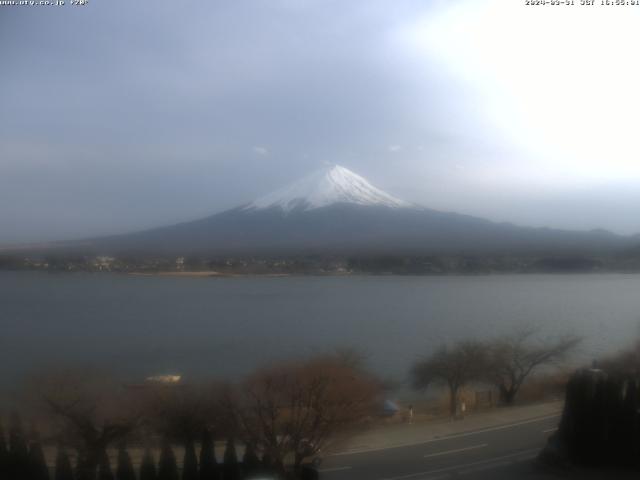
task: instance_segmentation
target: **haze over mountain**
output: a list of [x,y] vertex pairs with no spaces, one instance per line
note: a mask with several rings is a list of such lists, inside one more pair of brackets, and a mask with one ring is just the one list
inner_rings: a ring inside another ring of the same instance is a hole
[[[2,8],[0,36],[4,50],[0,102],[4,120],[0,134],[0,247],[119,234],[196,219],[234,207],[316,169],[324,159],[337,159],[400,198],[439,210],[452,210],[499,222],[579,230],[603,228],[622,234],[640,233],[640,141],[637,114],[640,109],[640,71],[632,60],[640,37],[636,8],[526,8],[521,1],[356,0],[349,2],[290,0],[255,2],[201,2],[194,8],[177,8],[174,0],[134,1],[89,2],[90,8]],[[567,51],[556,47],[569,37],[575,45],[594,45],[567,58]],[[62,48],[42,48],[54,39]]]
[[68,243],[65,247],[105,254],[196,255],[402,254],[592,253],[616,250],[633,244],[635,239],[600,230],[585,232],[520,227],[510,224],[501,224],[470,216],[438,211],[407,202],[377,188],[362,177],[342,166],[333,164],[247,204],[199,220],[128,234]]

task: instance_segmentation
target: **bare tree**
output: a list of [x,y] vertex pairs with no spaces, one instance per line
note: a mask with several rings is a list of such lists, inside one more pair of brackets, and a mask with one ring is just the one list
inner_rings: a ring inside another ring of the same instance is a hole
[[167,439],[187,445],[201,437],[205,428],[213,428],[219,434],[226,434],[228,428],[221,412],[221,397],[225,387],[222,383],[204,382],[184,385],[149,385],[140,392],[138,399],[146,421],[146,425],[150,427],[152,431]]
[[480,342],[470,341],[466,341],[455,344],[451,347],[443,346],[430,356],[413,364],[411,373],[414,389],[425,389],[434,384],[445,384],[449,390],[449,411],[452,416],[456,413],[459,391],[464,385],[473,380],[479,379],[486,367],[486,346]]
[[568,353],[578,345],[581,339],[572,335],[567,335],[556,339],[543,341],[534,339],[537,330],[532,328],[526,328],[512,335],[495,340],[488,345],[489,359],[487,366],[487,379],[496,385],[499,391],[501,401],[505,404],[509,405],[513,403],[521,387],[530,374],[540,367],[551,364],[565,358]]
[[36,378],[32,385],[32,393],[36,393],[41,405],[53,421],[60,441],[74,447],[78,454],[78,476],[80,480],[94,478],[101,457],[109,446],[121,440],[132,432],[137,426],[140,416],[127,404],[121,385],[111,381],[104,372],[88,371],[68,371],[47,374]]
[[280,474],[287,475],[285,466],[288,460],[293,464],[294,472],[299,472],[303,461],[325,447],[332,438],[372,414],[379,387],[377,382],[359,369],[352,368],[338,356],[327,356],[313,359],[305,362],[285,364],[260,370],[248,378],[231,401],[241,434],[246,443],[256,446],[272,459]]
[[336,360],[345,366],[358,371],[365,371],[365,367],[369,358],[367,354],[355,347],[351,346],[342,346],[337,348],[332,352]]

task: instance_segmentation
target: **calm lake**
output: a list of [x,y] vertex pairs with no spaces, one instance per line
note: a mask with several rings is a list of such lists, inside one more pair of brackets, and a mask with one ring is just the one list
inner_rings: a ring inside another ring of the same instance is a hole
[[143,277],[111,274],[53,274],[30,272],[0,272],[0,372],[6,384],[30,371],[71,364],[109,367],[134,380],[155,374],[174,373],[228,377],[239,375],[264,362],[330,350],[337,347],[354,347],[368,355],[369,366],[385,376],[403,380],[412,362],[444,342],[465,338],[480,338],[507,333],[519,325],[538,325],[547,336],[569,332],[585,336],[577,359],[587,361],[595,356],[626,346],[636,339],[640,330],[640,275],[520,275],[421,277],[377,276],[347,277],[216,278]]

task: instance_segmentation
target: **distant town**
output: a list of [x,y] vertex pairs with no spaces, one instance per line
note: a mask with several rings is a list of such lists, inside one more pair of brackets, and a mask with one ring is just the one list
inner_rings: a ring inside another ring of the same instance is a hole
[[517,255],[483,256],[476,255],[410,256],[397,255],[327,256],[316,255],[281,257],[194,257],[182,256],[172,257],[84,256],[70,256],[47,254],[30,256],[10,255],[0,256],[0,270],[25,270],[55,272],[108,272],[132,274],[162,274],[179,276],[290,275],[348,275],[352,274],[435,275],[459,274],[526,273],[553,273],[640,272],[640,257],[628,255],[592,256],[521,256]]

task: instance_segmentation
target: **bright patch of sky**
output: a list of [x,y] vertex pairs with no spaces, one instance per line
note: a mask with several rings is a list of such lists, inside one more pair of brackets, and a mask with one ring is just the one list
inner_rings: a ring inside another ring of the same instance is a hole
[[528,153],[527,162],[507,160],[489,167],[501,170],[500,176],[543,182],[605,182],[616,180],[640,179],[640,136],[638,132],[640,113],[640,66],[633,58],[633,45],[640,43],[640,9],[606,8],[602,6],[546,8],[525,7],[522,2],[491,0],[484,2],[458,2],[434,15],[426,15],[411,26],[400,31],[400,39],[417,55],[437,61],[460,82],[476,93],[486,120],[492,124],[508,143]]

